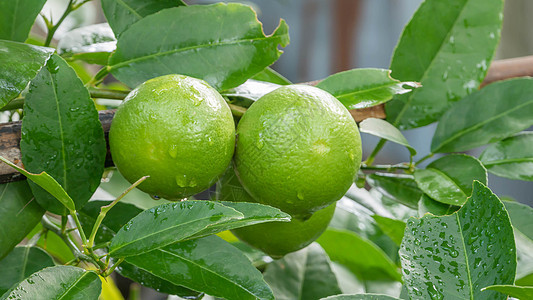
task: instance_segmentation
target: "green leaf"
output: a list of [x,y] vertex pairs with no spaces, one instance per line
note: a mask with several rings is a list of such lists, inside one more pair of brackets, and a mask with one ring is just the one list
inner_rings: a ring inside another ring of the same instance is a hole
[[281,55],[281,51],[277,49],[278,45],[286,46],[288,42],[288,25],[282,20],[273,35],[265,36],[255,13],[250,7],[236,3],[205,5],[184,6],[168,9],[142,19],[133,25],[119,37],[116,52],[109,58],[110,72],[119,80],[131,87],[135,87],[148,79],[163,75],[175,73],[203,79],[218,90],[225,90],[239,85],[274,62]]
[[[356,274],[360,278],[364,280],[371,280],[388,278],[400,281],[400,275],[396,266],[386,254],[372,242],[365,239],[352,232],[346,230],[328,229],[318,238],[317,242],[321,245],[332,260],[348,267],[352,273]],[[357,255],[352,254],[357,253]]]
[[[95,244],[99,244],[109,242],[124,225],[135,216],[142,212],[143,210],[131,204],[118,202],[113,209],[110,210],[106,215],[97,233],[95,240]],[[108,205],[113,201],[89,201],[78,213],[78,217],[85,232],[91,232],[102,206]]]
[[289,80],[271,68],[267,66],[264,70],[258,73],[252,77],[250,78],[252,79],[260,81],[268,82],[280,85],[289,85],[293,83],[289,81]]
[[81,60],[93,64],[106,65],[110,55],[116,48],[116,40],[112,30],[107,23],[101,23],[77,28],[63,35],[58,44],[58,52],[63,58],[67,58],[75,60]]
[[466,97],[452,106],[441,118],[431,143],[431,149],[432,153],[445,152],[456,152],[469,150],[486,144],[496,142],[511,136],[533,125],[533,95],[533,79],[524,77],[493,83]]
[[[44,250],[54,258],[54,260],[62,264],[64,264],[74,259],[74,256],[71,250],[60,236],[50,231],[46,231],[41,236],[37,242],[36,245]],[[35,234],[42,232],[43,228],[42,224],[38,223],[32,231],[27,237],[27,240],[35,236]]]
[[0,228],[3,228],[0,231],[0,259],[6,256],[39,222],[45,211],[35,202],[30,189],[26,181],[18,181],[20,182],[9,183],[0,185]]
[[[30,172],[40,172],[45,171],[55,179],[73,199],[76,209],[81,209],[92,195],[100,183],[104,167],[106,152],[106,144],[102,127],[94,103],[91,99],[89,93],[72,68],[62,59],[55,54],[31,83],[30,88],[25,100],[22,128],[22,136],[20,144],[24,166]],[[46,209],[57,214],[65,214],[64,207],[59,203],[48,193],[34,184],[30,185],[38,203]]]
[[[3,68],[0,68],[0,108],[5,106],[11,100],[21,93],[32,79],[37,75],[53,53],[55,49],[49,48],[41,47],[20,43],[0,40],[0,64]],[[16,3],[12,1],[3,1],[0,6],[4,3]],[[0,18],[0,22],[3,22],[2,18]]]
[[519,231],[527,237],[533,242],[533,208],[527,205],[521,203],[509,201],[504,201],[505,208],[508,212],[511,219],[511,222],[514,228]]
[[393,142],[401,145],[407,147],[411,155],[412,156],[416,155],[416,151],[408,142],[401,132],[395,127],[391,124],[384,120],[379,119],[375,118],[368,118],[359,123],[359,128],[361,132],[370,134]]
[[127,257],[125,261],[146,272],[158,278],[174,284],[178,284],[194,290],[203,292],[213,296],[231,299],[274,299],[272,292],[263,280],[261,274],[239,250],[216,236],[211,236],[205,238],[180,242],[139,255]]
[[488,146],[480,156],[480,160],[491,173],[499,176],[516,180],[522,180],[533,181],[533,132],[527,131],[528,132],[523,132],[494,144]]
[[102,284],[97,274],[94,272],[71,266],[56,266],[43,269],[35,273],[7,292],[0,298],[0,300],[15,299],[43,299],[66,300],[74,299],[97,300],[101,292]]
[[384,217],[378,215],[374,215],[373,217],[380,229],[388,236],[398,245],[400,245],[403,238],[404,233],[406,224],[402,221]]
[[314,243],[309,246],[296,252],[288,254],[283,258],[268,265],[264,275],[265,280],[273,290],[276,299],[307,299],[311,300],[341,293],[336,277],[332,270],[330,261],[324,250],[318,244]]
[[448,215],[452,214],[460,208],[459,206],[450,205],[439,202],[432,199],[427,195],[424,194],[421,198],[419,202],[418,212],[420,217],[427,213],[430,213],[437,216]]
[[[477,89],[485,76],[499,41],[503,14],[503,0],[454,0],[448,1],[428,0],[423,2],[403,32],[392,58],[391,67],[393,77],[402,81],[416,81],[421,83],[422,87],[408,94],[397,97],[386,105],[387,120],[401,129],[417,128],[435,122],[449,108],[451,104]],[[485,117],[478,111],[474,115],[481,117]]]
[[258,100],[260,98],[264,95],[280,87],[280,85],[266,82],[250,79],[242,84],[234,88],[225,91],[221,93],[223,96],[234,97],[238,97],[248,99],[254,101]]
[[514,234],[517,251],[517,262],[518,260],[516,278],[517,280],[522,279],[533,273],[533,208],[527,205],[516,202],[507,201],[503,201],[506,209],[509,214],[514,230]]
[[32,26],[39,13],[47,0],[19,0],[15,1],[0,1],[0,39],[10,40],[14,41],[23,42],[27,39]]
[[174,203],[164,204],[144,211],[132,219],[123,227],[122,227],[112,239],[109,248],[109,253],[115,257],[124,257],[141,254],[167,245],[187,239],[211,226],[234,219],[238,220],[243,218],[242,214],[233,209],[214,202],[206,201],[184,201]]
[[386,102],[392,99],[394,95],[407,93],[412,90],[403,87],[406,86],[413,88],[421,86],[415,82],[404,82],[394,79],[390,76],[391,70],[370,68],[365,69],[361,69],[355,69],[334,74],[319,82],[316,86],[328,92],[334,96],[348,109],[360,109],[378,105]]
[[332,296],[325,298],[322,299],[324,300],[401,300],[398,298],[392,297],[387,295],[373,294],[356,294],[354,295],[338,295]]
[[7,164],[21,173],[29,179],[30,181],[44,189],[54,197],[61,203],[65,207],[70,210],[74,210],[75,206],[74,202],[57,181],[52,177],[44,171],[38,174],[31,173],[21,168],[4,158],[5,157],[0,156],[0,160]]
[[507,298],[494,292],[481,292],[480,288],[493,284],[513,284],[516,267],[516,252],[511,223],[502,202],[485,186],[477,180],[474,184],[473,194],[460,210],[451,215],[439,217],[428,214],[420,219],[413,218],[409,219],[400,251],[404,282],[411,298],[422,299],[505,299]]
[[368,184],[384,195],[411,208],[417,208],[418,202],[423,193],[418,187],[413,176],[409,175],[382,173],[375,173],[367,176],[367,180]]
[[506,285],[494,285],[486,287],[481,290],[484,291],[490,290],[505,294],[517,299],[521,299],[525,300],[529,299],[533,299],[533,287],[520,286]]
[[133,24],[138,21],[147,16],[155,13],[161,10],[178,6],[185,5],[184,1],[178,0],[101,0],[101,3],[104,14],[109,24],[117,37],[121,34]]
[[54,266],[53,259],[46,252],[39,248],[35,247],[21,246],[23,247],[17,247],[8,255],[0,261],[0,270],[3,270],[0,274],[0,295],[4,294],[7,291],[14,285],[20,282],[34,273],[44,268]]
[[414,176],[419,188],[434,200],[445,204],[461,206],[472,192],[472,182],[476,180],[486,185],[487,183],[487,171],[480,161],[473,157],[462,154],[454,154],[440,158],[428,165],[426,169],[419,169],[415,171]]

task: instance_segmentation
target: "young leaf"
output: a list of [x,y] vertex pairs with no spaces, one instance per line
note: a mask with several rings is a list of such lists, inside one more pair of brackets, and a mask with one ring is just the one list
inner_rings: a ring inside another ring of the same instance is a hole
[[[45,171],[54,178],[74,200],[76,209],[80,209],[89,199],[99,185],[104,168],[106,149],[103,130],[94,103],[91,99],[89,93],[72,68],[62,59],[55,54],[31,83],[30,88],[25,100],[22,130],[22,136],[20,144],[24,166],[30,172],[40,172]],[[64,208],[54,197],[35,184],[29,183],[38,203],[46,209],[57,214],[64,214]]]
[[489,290],[496,291],[503,294],[508,295],[514,298],[519,299],[533,299],[533,287],[529,286],[524,286],[504,285],[492,285],[482,289],[482,291],[487,291]]
[[367,176],[367,183],[378,191],[388,197],[411,208],[417,208],[418,202],[423,193],[418,187],[412,175],[391,174],[385,173],[375,173]]
[[526,131],[491,145],[486,148],[480,156],[480,160],[491,173],[503,177],[518,180],[522,180],[533,181],[533,132]]
[[355,69],[334,74],[319,82],[316,86],[328,92],[334,96],[348,109],[358,109],[370,107],[384,103],[392,99],[394,95],[408,93],[412,89],[407,89],[403,86],[414,88],[421,86],[415,82],[402,82],[390,77],[391,70],[367,68],[368,69]]
[[338,295],[332,296],[325,298],[322,299],[324,300],[401,300],[398,298],[393,297],[386,295],[374,294],[370,294],[365,294],[345,295]]
[[403,238],[404,233],[406,224],[402,221],[384,217],[377,215],[373,215],[373,217],[380,229],[388,236],[399,246]]
[[271,68],[267,66],[264,70],[258,73],[252,77],[250,78],[252,79],[260,81],[268,82],[280,85],[288,85],[293,84],[289,80]]
[[178,0],[123,0],[119,1],[113,0],[101,0],[101,3],[104,14],[109,24],[117,37],[134,23],[151,14],[153,14],[161,10],[168,8],[185,5],[184,1]]
[[0,185],[0,228],[3,228],[0,231],[0,259],[6,256],[38,223],[45,211],[34,201],[34,198],[26,181],[19,181]]
[[102,284],[97,274],[94,272],[71,266],[56,266],[54,267],[49,267],[35,273],[4,294],[0,300],[15,299],[52,299],[63,300],[76,299],[97,300],[101,292]]
[[124,257],[141,254],[167,245],[187,239],[211,226],[234,219],[242,219],[243,215],[239,212],[233,209],[214,202],[206,201],[184,201],[174,203],[164,204],[142,212],[131,220],[123,227],[119,231],[112,239],[109,248],[109,253],[115,257]]
[[[281,51],[277,49],[278,45],[286,46],[288,42],[288,25],[282,20],[273,35],[265,36],[255,13],[250,7],[235,3],[224,4],[220,3],[212,5],[199,5],[170,8],[144,18],[133,25],[119,37],[116,51],[109,59],[110,71],[115,77],[129,86],[134,87],[151,78],[172,73],[182,74],[203,79],[218,90],[225,90],[239,85],[274,62],[281,55]],[[159,28],[166,28],[162,32]]]
[[[21,93],[28,84],[39,72],[54,52],[53,48],[40,47],[21,43],[0,40],[0,64],[3,68],[0,68],[0,108],[5,106],[11,100]],[[1,2],[4,3],[16,3],[12,1]],[[0,18],[0,22],[2,22],[3,18]]]
[[431,149],[432,153],[466,151],[486,144],[496,142],[511,136],[533,125],[533,95],[533,79],[524,77],[493,83],[455,103],[441,118],[438,125],[431,143]]
[[[392,58],[391,67],[393,77],[402,81],[416,81],[421,83],[422,87],[408,94],[397,97],[386,105],[387,119],[393,124],[405,129],[420,127],[434,122],[456,101],[478,88],[485,76],[499,41],[502,22],[503,0],[455,0],[449,1],[429,0],[423,2],[403,32]],[[476,116],[483,116],[477,111]]]
[[60,202],[59,206],[63,212],[65,207],[70,210],[75,210],[75,203],[71,198],[65,191],[61,185],[52,177],[44,171],[38,174],[31,173],[23,169],[12,163],[0,155],[0,160],[7,164],[21,173],[29,179],[33,183],[39,186],[45,190],[49,193],[54,197],[53,201],[58,201]]
[[416,151],[408,142],[401,132],[395,127],[391,124],[384,120],[379,119],[375,118],[368,118],[359,123],[359,128],[361,132],[370,134],[388,140],[406,147],[409,151],[412,156],[416,155]]
[[[401,281],[400,275],[396,266],[386,254],[373,243],[361,237],[350,231],[333,229],[328,229],[321,235],[317,241],[324,249],[332,261],[337,262],[349,268],[351,272],[355,274],[360,278],[366,280],[372,280],[386,278]],[[352,254],[357,253],[357,255]]]
[[[47,0],[23,0],[21,1],[0,1],[0,39],[20,42],[24,42],[27,38],[33,24],[39,13]],[[0,65],[5,66],[4,64],[0,64]]]
[[36,247],[20,246],[22,247],[17,247],[8,255],[0,261],[0,281],[0,296],[8,290],[15,284],[20,282],[34,273],[44,268],[54,266],[53,258],[47,253],[41,249]]
[[77,60],[81,60],[93,64],[106,65],[110,54],[116,49],[116,40],[112,30],[107,23],[102,23],[81,27],[73,30],[63,35],[58,44],[58,52],[62,57]]
[[240,251],[216,236],[209,237],[177,243],[139,255],[127,257],[125,261],[150,274],[171,283],[181,285],[188,288],[206,293],[212,296],[221,297],[229,299],[274,299],[272,292],[268,286],[263,280],[261,274]]
[[507,213],[501,201],[482,183],[475,181],[472,195],[460,210],[451,215],[440,217],[428,214],[419,219],[413,218],[409,219],[400,250],[400,255],[404,281],[411,298],[424,299],[479,299],[507,299],[494,292],[481,292],[480,288],[493,284],[513,284],[516,267],[516,252],[511,224]]
[[225,91],[221,93],[223,96],[234,97],[239,97],[255,101],[262,97],[264,95],[280,87],[280,85],[266,82],[250,79],[242,84],[234,88]]
[[331,266],[331,262],[323,249],[318,244],[314,243],[307,247],[296,252],[288,254],[283,258],[268,265],[264,275],[265,280],[273,290],[276,299],[320,299],[324,297],[341,293],[336,276],[333,272]]

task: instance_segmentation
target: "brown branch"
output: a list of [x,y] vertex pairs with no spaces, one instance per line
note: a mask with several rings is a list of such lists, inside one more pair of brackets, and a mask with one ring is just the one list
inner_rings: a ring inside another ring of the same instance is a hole
[[[484,81],[481,85],[481,87],[493,82],[516,77],[529,76],[533,76],[533,56],[501,60],[493,62]],[[21,133],[21,122],[13,122],[0,124],[0,155],[8,159],[18,165],[22,167],[20,148],[19,148]],[[384,104],[378,106],[350,111],[354,119],[358,122],[370,117],[377,118],[385,118]],[[0,164],[0,184],[17,181],[25,179],[25,177],[5,164]],[[107,141],[110,126],[115,110],[99,111],[99,117],[103,127],[105,135]],[[108,167],[113,165],[108,146],[105,164]],[[317,82],[309,82],[310,85],[316,85]]]

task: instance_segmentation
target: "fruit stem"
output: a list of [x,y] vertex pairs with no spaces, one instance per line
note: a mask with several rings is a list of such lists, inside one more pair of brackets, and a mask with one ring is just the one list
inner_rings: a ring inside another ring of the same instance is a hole
[[388,171],[388,172],[400,169],[401,170],[410,170],[410,166],[406,163],[399,163],[401,164],[389,165],[370,165],[362,164],[361,167],[362,170],[379,170]]
[[365,165],[369,166],[373,163],[375,158],[380,151],[383,147],[385,145],[386,141],[385,139],[381,139],[376,146],[373,151],[369,156],[364,163]]

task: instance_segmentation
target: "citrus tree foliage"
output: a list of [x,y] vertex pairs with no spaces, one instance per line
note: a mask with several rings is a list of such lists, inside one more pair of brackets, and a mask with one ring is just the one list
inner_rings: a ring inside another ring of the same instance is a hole
[[[330,75],[316,85],[334,96],[349,110],[385,105],[387,120],[369,118],[358,124],[360,132],[383,139],[362,164],[354,184],[338,202],[329,228],[312,244],[296,252],[273,258],[239,241],[229,230],[269,222],[290,222],[292,216],[272,206],[249,202],[237,202],[244,197],[254,200],[240,184],[233,186],[230,194],[219,202],[212,199],[190,199],[179,202],[155,201],[135,187],[148,178],[144,176],[132,185],[106,166],[106,139],[97,111],[109,108],[94,102],[99,98],[122,100],[130,90],[151,78],[169,74],[181,74],[205,80],[225,98],[237,123],[249,106],[264,95],[292,82],[270,68],[289,44],[289,27],[283,19],[272,33],[265,33],[254,9],[244,4],[187,5],[184,1],[128,0],[101,0],[101,8],[107,22],[75,29],[56,41],[54,33],[68,15],[90,0],[70,0],[63,16],[51,19],[38,16],[45,0],[3,1],[0,5],[0,101],[1,110],[22,115],[21,163],[1,156],[1,160],[23,174],[28,180],[0,185],[0,299],[112,299],[107,292],[114,284],[106,278],[115,272],[142,285],[164,293],[198,300],[205,295],[229,299],[505,299],[509,296],[531,299],[533,280],[533,209],[527,205],[501,200],[491,192],[487,174],[523,181],[533,181],[533,135],[526,130],[533,125],[533,79],[525,78],[510,79],[479,88],[489,68],[499,40],[503,15],[503,0],[425,0],[402,32],[389,69],[356,69]],[[411,146],[400,130],[424,126],[438,121],[433,138],[425,143],[432,153],[416,162],[412,159],[420,150]],[[404,146],[411,160],[388,165],[375,165],[374,159],[387,141]],[[27,39],[36,18],[44,18],[46,37]],[[101,201],[92,197],[97,187],[116,198],[112,201]],[[459,153],[485,146],[479,157]],[[431,159],[424,168],[419,163]],[[111,75],[118,81],[110,84]]]

